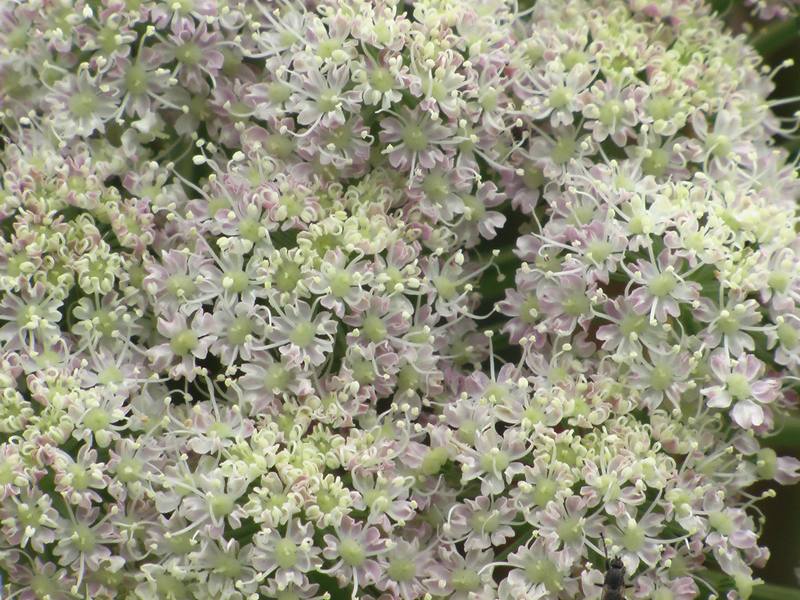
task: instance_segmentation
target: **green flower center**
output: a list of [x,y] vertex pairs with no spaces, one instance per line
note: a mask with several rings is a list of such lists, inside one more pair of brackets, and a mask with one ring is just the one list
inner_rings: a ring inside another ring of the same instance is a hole
[[738,400],[748,399],[751,395],[751,390],[750,385],[745,375],[738,373],[732,373],[726,380],[728,390],[732,396]]
[[662,148],[652,148],[650,154],[642,162],[642,169],[645,174],[656,177],[660,177],[665,173],[666,169],[669,164],[670,156],[668,152]]
[[599,120],[605,127],[611,127],[618,121],[619,117],[623,112],[624,108],[622,104],[619,100],[614,99],[604,104],[599,110]]
[[322,92],[317,102],[317,107],[320,112],[327,113],[336,110],[337,106],[339,103],[339,98],[333,90],[328,89]]
[[510,463],[510,458],[507,453],[500,451],[495,452],[489,452],[483,455],[480,460],[481,468],[486,472],[501,472],[505,470]]
[[166,284],[166,288],[174,297],[179,298],[188,296],[192,294],[196,291],[196,286],[190,276],[181,274],[176,274],[169,277]]
[[792,350],[800,344],[800,335],[797,330],[787,323],[785,322],[777,325],[777,335],[780,342],[787,350]]
[[348,566],[357,567],[364,563],[366,556],[364,549],[359,543],[352,539],[346,538],[341,541],[340,546],[340,554],[343,560]]
[[402,140],[409,150],[413,152],[420,152],[426,149],[428,144],[428,139],[420,126],[411,122],[403,128],[402,135]]
[[219,553],[215,558],[214,572],[218,573],[230,579],[235,579],[239,577],[243,569],[242,563],[234,556]]
[[186,356],[197,347],[198,341],[198,337],[195,332],[190,329],[185,329],[172,338],[170,342],[170,346],[173,352],[178,356]]
[[638,552],[643,546],[645,542],[645,533],[642,528],[635,524],[631,524],[626,528],[622,538],[623,545],[629,550],[633,552]]
[[427,476],[430,476],[438,474],[447,461],[449,457],[447,450],[441,447],[429,449],[423,459],[420,468],[421,473]]
[[524,168],[522,178],[523,182],[528,189],[532,190],[540,188],[544,182],[544,176],[542,170],[531,164],[527,164]]
[[427,174],[422,184],[422,189],[430,201],[437,203],[442,203],[446,198],[450,191],[450,187],[447,178],[438,170],[434,170]]
[[672,385],[674,380],[672,368],[668,365],[656,364],[650,374],[650,384],[653,389],[660,391],[664,391]]
[[104,409],[97,407],[89,410],[84,417],[83,421],[85,426],[94,432],[102,430],[110,424],[111,420],[111,415]]
[[552,151],[551,157],[554,162],[559,165],[565,164],[574,156],[577,146],[577,142],[573,137],[567,136],[562,136],[557,139]]
[[91,552],[97,544],[96,536],[89,526],[82,524],[77,524],[75,527],[75,546],[83,553]]
[[264,387],[271,392],[275,390],[281,391],[285,391],[291,380],[291,374],[280,364],[271,364],[266,370],[266,373],[264,379]]
[[566,86],[562,86],[554,89],[551,93],[548,100],[551,108],[558,109],[565,107],[569,102],[571,98],[570,90]]
[[557,490],[557,483],[547,478],[542,478],[535,484],[532,496],[534,503],[538,506],[545,506],[548,502],[554,498]]
[[249,277],[244,271],[240,270],[226,272],[223,281],[232,292],[237,293],[242,293],[247,289],[249,282]]
[[129,93],[136,95],[142,95],[147,91],[148,83],[148,77],[147,72],[143,66],[137,63],[133,63],[126,72],[124,78],[124,84]]
[[564,519],[557,527],[556,532],[560,539],[567,543],[574,543],[581,539],[582,534],[582,530],[579,519],[575,517]]
[[290,292],[294,290],[301,277],[300,267],[292,262],[286,262],[275,272],[275,286],[282,292]]
[[628,337],[633,333],[639,334],[644,330],[645,324],[645,317],[640,315],[632,314],[624,316],[620,321],[619,328],[624,337]]
[[731,535],[735,530],[735,526],[732,519],[729,516],[722,512],[715,512],[708,515],[709,523],[715,530],[724,535]]
[[734,315],[728,314],[724,316],[720,316],[717,322],[718,327],[722,333],[727,335],[731,335],[735,333],[739,330],[739,322]]
[[72,114],[79,118],[85,118],[91,116],[97,107],[98,103],[98,98],[92,91],[83,91],[75,94],[69,100],[69,109]]
[[303,322],[297,324],[290,335],[290,341],[297,346],[301,348],[306,348],[313,343],[315,336],[315,326],[311,323]]
[[455,590],[461,592],[469,592],[478,589],[480,585],[480,578],[477,571],[468,569],[458,569],[453,572],[451,576],[452,585]]
[[721,158],[724,158],[730,155],[732,151],[732,142],[727,136],[720,134],[710,134],[707,139],[707,146],[714,155]]
[[459,427],[456,433],[456,435],[461,442],[470,444],[474,442],[477,431],[477,424],[471,420],[465,420]]
[[399,582],[411,581],[416,575],[416,564],[411,560],[403,558],[396,558],[390,561],[387,570],[387,575],[393,580]]
[[352,280],[351,276],[346,270],[338,270],[330,277],[330,285],[331,293],[335,296],[341,298],[345,296],[349,293]]
[[676,277],[671,272],[663,272],[656,276],[648,285],[648,289],[653,296],[660,298],[666,297],[668,295],[676,288],[678,282]]
[[387,331],[386,327],[380,318],[373,314],[368,314],[365,318],[362,326],[362,330],[367,338],[374,343],[382,342],[387,336]]
[[578,291],[571,294],[564,298],[562,307],[565,313],[570,316],[576,317],[587,313],[590,308],[590,304],[589,300],[583,292]]
[[464,195],[463,200],[466,209],[465,214],[466,221],[480,221],[486,216],[486,209],[482,202],[474,195]]
[[773,479],[777,472],[777,454],[772,448],[762,448],[757,454],[757,459],[756,466],[758,475],[764,479]]
[[166,573],[162,573],[155,576],[156,590],[156,596],[164,600],[184,600],[190,596],[185,584],[175,577]]
[[103,385],[118,384],[122,383],[123,379],[123,374],[116,366],[112,365],[107,367],[100,372],[98,378],[99,383]]
[[211,498],[209,504],[212,515],[215,519],[220,519],[228,515],[233,511],[235,504],[234,500],[230,496],[223,494],[216,495]]
[[549,559],[544,558],[540,559],[533,559],[528,562],[525,568],[525,575],[530,582],[537,584],[544,584],[548,590],[556,590],[560,588],[559,574],[555,564]]
[[790,281],[790,277],[787,273],[780,271],[774,271],[768,276],[767,283],[770,288],[781,293],[786,291]]
[[143,465],[140,461],[134,458],[122,458],[119,462],[116,469],[116,477],[124,483],[130,483],[138,480],[140,476]]
[[281,568],[288,569],[293,568],[297,563],[297,547],[293,541],[289,539],[282,539],[276,543],[275,550],[275,559],[277,563]]
[[434,284],[440,297],[446,301],[449,301],[455,298],[457,294],[457,283],[447,277],[439,276],[434,279]]
[[290,98],[292,91],[290,87],[286,84],[281,82],[272,82],[267,85],[267,96],[270,101],[275,104],[281,104],[285,102]]
[[235,345],[242,345],[246,340],[247,336],[251,334],[253,327],[251,321],[246,317],[241,316],[234,319],[228,330],[228,341]]
[[371,87],[383,94],[391,90],[394,82],[394,78],[388,69],[380,67],[372,71],[369,78]]
[[487,513],[483,511],[479,511],[472,515],[470,519],[470,525],[473,530],[477,532],[490,534],[497,530],[500,526],[500,520],[497,512]]
[[187,42],[176,49],[175,54],[176,59],[181,63],[188,66],[194,66],[200,63],[203,53],[202,49],[198,45],[193,42]]

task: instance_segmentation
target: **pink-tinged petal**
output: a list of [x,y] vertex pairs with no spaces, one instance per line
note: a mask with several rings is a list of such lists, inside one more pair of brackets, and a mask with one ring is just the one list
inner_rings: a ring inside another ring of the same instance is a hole
[[709,407],[718,408],[725,408],[731,405],[731,397],[722,386],[712,386],[701,390],[701,393],[707,397],[708,401],[707,403]]
[[646,287],[638,287],[628,296],[628,300],[633,310],[639,314],[644,314],[648,313],[652,304],[653,300]]
[[777,471],[775,475],[775,480],[782,485],[791,485],[800,481],[800,461],[799,459],[789,456],[777,458]]
[[712,353],[709,362],[712,371],[718,380],[725,381],[730,373],[730,360],[727,353],[724,349],[718,349]]
[[736,530],[729,537],[731,544],[735,547],[742,549],[752,548],[756,546],[757,538],[753,531],[745,530]]
[[751,385],[751,391],[755,399],[762,403],[772,403],[777,397],[780,390],[780,382],[776,379],[766,379],[757,381]]
[[734,421],[741,427],[745,429],[750,429],[761,425],[764,421],[764,411],[759,405],[749,400],[745,400],[737,403],[732,409],[731,414]]

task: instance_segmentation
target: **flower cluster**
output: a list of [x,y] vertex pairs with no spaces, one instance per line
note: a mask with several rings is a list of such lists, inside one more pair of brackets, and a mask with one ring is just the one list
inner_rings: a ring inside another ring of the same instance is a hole
[[772,113],[774,72],[700,0],[477,0],[324,0],[300,2],[201,0],[78,0],[61,3],[22,0],[0,7],[0,513],[0,568],[10,596],[22,599],[235,600],[322,598],[491,600],[601,598],[606,547],[625,564],[629,599],[688,600],[710,587],[703,571],[722,570],[735,582],[726,597],[747,599],[770,552],[758,543],[761,523],[752,486],[758,482],[794,483],[800,479],[800,462],[760,444],[797,400],[792,389],[800,374],[800,250],[797,167],[774,141],[798,126]]
[[750,7],[753,14],[759,18],[766,20],[777,19],[786,19],[797,16],[797,12],[800,5],[800,0],[746,0],[745,5]]

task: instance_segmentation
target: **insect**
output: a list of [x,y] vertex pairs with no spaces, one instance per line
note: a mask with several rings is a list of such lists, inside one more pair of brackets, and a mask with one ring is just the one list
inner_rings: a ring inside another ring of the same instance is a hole
[[604,578],[602,600],[624,600],[625,576],[625,566],[617,555],[609,561],[606,545],[605,538],[601,533],[604,552],[606,572]]

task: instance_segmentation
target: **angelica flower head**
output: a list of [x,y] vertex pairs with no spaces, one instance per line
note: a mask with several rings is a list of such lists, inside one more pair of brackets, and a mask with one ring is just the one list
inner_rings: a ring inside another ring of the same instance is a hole
[[[542,0],[532,3],[449,0],[273,3],[205,1],[52,4],[22,0],[0,9],[0,514],[0,568],[9,594],[25,598],[322,598],[494,600],[600,598],[606,549],[623,562],[632,597],[689,600],[707,585],[700,572],[721,569],[735,584],[726,597],[747,599],[767,558],[750,487],[758,481],[798,482],[800,462],[760,444],[794,406],[800,366],[800,284],[796,165],[774,139],[793,133],[798,122],[775,115],[774,71],[702,1]],[[782,17],[790,1],[750,2],[763,18]]]

